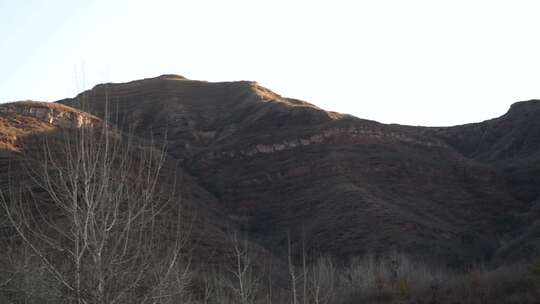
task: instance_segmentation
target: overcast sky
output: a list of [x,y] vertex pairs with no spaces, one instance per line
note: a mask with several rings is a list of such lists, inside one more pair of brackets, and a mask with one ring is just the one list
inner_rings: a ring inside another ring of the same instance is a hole
[[212,81],[254,80],[282,95],[305,100],[324,108],[382,122],[421,125],[450,125],[479,121],[502,115],[514,101],[540,98],[540,1],[382,0],[365,1],[355,0],[310,1],[306,0],[180,0],[174,1],[80,0],[0,0],[0,102],[27,99],[50,101],[73,96],[82,90],[103,82],[120,82],[170,73],[180,74],[188,78]]

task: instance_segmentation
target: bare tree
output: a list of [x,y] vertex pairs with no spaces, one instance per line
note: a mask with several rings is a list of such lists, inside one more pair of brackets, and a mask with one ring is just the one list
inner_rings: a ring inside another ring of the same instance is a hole
[[337,273],[334,264],[330,258],[319,257],[310,267],[310,271],[305,281],[309,281],[310,298],[309,303],[320,304],[326,304],[335,303],[336,299],[336,289]]
[[[337,274],[335,266],[331,259],[322,257],[316,258],[308,256],[306,248],[305,233],[302,229],[301,254],[301,266],[295,266],[293,248],[291,241],[290,232],[287,234],[288,250],[288,265],[290,285],[291,304],[308,303],[321,304],[334,303],[336,299]],[[297,287],[300,282],[302,286],[301,294]]]
[[297,304],[299,303],[297,290],[297,284],[299,279],[293,259],[293,250],[292,248],[290,232],[288,232],[287,235],[287,241],[288,247],[287,245],[288,253],[287,257],[288,259],[288,267],[290,278],[291,286],[292,304]]
[[226,272],[214,268],[204,272],[202,274],[203,283],[202,281],[203,288],[203,292],[201,302],[204,304],[227,304],[238,303],[237,297],[239,296],[235,292],[234,285],[230,278],[226,276]]
[[258,290],[259,292],[260,279],[256,272],[253,257],[253,253],[248,242],[247,237],[240,237],[238,232],[234,232],[230,234],[230,241],[232,245],[235,260],[234,267],[230,269],[230,273],[232,273],[237,283],[235,289],[241,304],[252,304],[256,302]]
[[182,219],[180,196],[176,190],[175,173],[164,169],[166,158],[165,145],[157,148],[151,144],[144,144],[131,134],[121,134],[106,123],[63,130],[58,134],[28,142],[32,149],[26,151],[26,171],[29,178],[12,184],[7,193],[0,193],[0,202],[9,221],[20,238],[39,259],[54,278],[62,286],[65,302],[81,304],[88,303],[108,304],[123,303],[164,303],[178,300],[189,276],[185,254],[186,237]]

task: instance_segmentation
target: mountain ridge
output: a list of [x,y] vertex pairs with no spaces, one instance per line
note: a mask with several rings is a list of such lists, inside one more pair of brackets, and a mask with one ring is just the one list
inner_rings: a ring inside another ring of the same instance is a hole
[[[448,127],[420,127],[381,123],[321,109],[307,102],[283,97],[251,81],[219,82],[192,81],[178,75],[166,74],[158,77],[113,84],[101,84],[76,96],[50,104],[52,112],[63,104],[106,120],[145,139],[166,140],[169,155],[194,179],[190,187],[200,187],[216,199],[208,205],[219,206],[219,214],[248,233],[264,247],[282,251],[290,234],[295,247],[304,241],[309,251],[348,258],[368,252],[384,252],[392,248],[443,260],[454,266],[477,260],[496,259],[498,255],[518,259],[533,255],[540,250],[534,241],[535,231],[526,227],[534,226],[539,182],[536,177],[540,167],[540,128],[534,121],[538,100],[516,103],[504,115],[484,122]],[[46,127],[50,118],[48,113],[39,121]],[[1,105],[0,110],[12,107]]]
[[[88,110],[97,116],[104,116],[104,100],[108,97],[114,116],[131,123],[139,136],[167,136],[170,154],[181,161],[184,167],[227,208],[229,216],[269,247],[282,247],[288,230],[297,241],[303,234],[310,249],[334,255],[352,256],[369,251],[384,251],[391,247],[414,252],[432,250],[447,259],[460,263],[472,258],[490,258],[498,247],[497,243],[517,229],[504,219],[510,213],[528,208],[510,193],[505,175],[495,165],[471,156],[459,141],[459,126],[439,128],[390,125],[323,110],[306,102],[285,98],[253,82],[246,81],[213,83],[166,77],[159,77],[127,83],[95,87],[73,99],[67,99],[59,102],[77,107],[77,101],[85,100]],[[473,139],[474,131],[466,130]]]

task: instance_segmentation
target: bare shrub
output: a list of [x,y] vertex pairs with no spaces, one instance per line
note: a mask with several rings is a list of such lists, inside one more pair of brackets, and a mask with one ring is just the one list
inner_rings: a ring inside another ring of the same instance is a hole
[[307,283],[309,292],[307,295],[308,299],[304,302],[318,304],[326,304],[335,303],[338,296],[337,291],[338,281],[339,277],[337,269],[332,259],[325,257],[320,257],[313,262],[310,266],[307,275],[304,279]]
[[238,299],[238,303],[245,304],[253,304],[257,302],[261,279],[255,266],[253,251],[248,241],[247,237],[241,237],[238,232],[232,232],[229,236],[233,248],[233,252],[235,261],[234,266],[230,267],[229,271],[233,276],[235,280],[234,288],[233,289]]
[[24,244],[14,244],[16,241],[12,239],[0,242],[0,247],[3,251],[0,255],[0,303],[58,303],[61,299],[61,287],[56,280],[52,277],[38,257]]
[[0,194],[0,201],[9,221],[22,241],[39,260],[48,273],[61,287],[63,301],[71,303],[162,303],[171,302],[180,298],[189,277],[187,267],[189,262],[184,255],[186,238],[182,221],[180,197],[175,190],[175,174],[163,170],[166,157],[164,146],[159,149],[143,144],[130,134],[121,135],[104,123],[99,126],[89,126],[67,130],[44,138],[34,137],[32,149],[25,152],[27,178],[12,184],[8,192]]
[[420,294],[422,298],[428,297],[434,300],[439,297],[442,292],[443,284],[450,282],[451,278],[448,274],[421,261],[413,261],[406,255],[393,252],[387,255],[378,257],[370,254],[355,259],[346,267],[341,272],[340,282],[341,282],[340,294],[347,299],[346,302],[359,300],[374,301],[411,300]]

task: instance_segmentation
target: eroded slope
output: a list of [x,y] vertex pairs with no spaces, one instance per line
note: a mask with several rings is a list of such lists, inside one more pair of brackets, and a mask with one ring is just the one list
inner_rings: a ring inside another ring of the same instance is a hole
[[65,99],[62,103],[86,109],[97,116],[119,118],[122,127],[134,126],[137,133],[147,138],[167,138],[170,154],[181,160],[190,173],[226,207],[227,216],[264,241],[269,248],[284,248],[289,230],[298,242],[303,237],[311,250],[347,257],[368,251],[384,251],[392,248],[439,257],[456,263],[489,257],[498,246],[498,240],[514,228],[506,218],[523,204],[511,195],[503,175],[491,164],[465,153],[444,137],[418,128],[382,124],[320,109],[306,102],[281,97],[251,81],[214,83],[188,80],[181,76],[165,75],[160,77],[119,84],[99,85],[73,99]]

